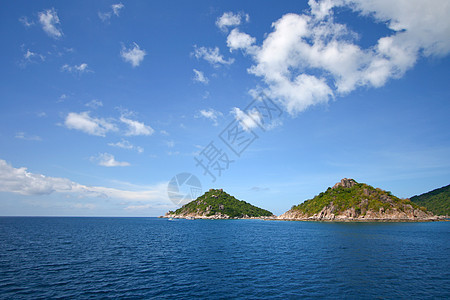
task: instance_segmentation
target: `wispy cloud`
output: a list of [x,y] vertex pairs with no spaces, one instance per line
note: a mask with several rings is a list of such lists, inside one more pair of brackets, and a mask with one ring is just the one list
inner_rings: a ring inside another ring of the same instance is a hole
[[96,109],[103,106],[103,105],[102,101],[95,99],[92,100],[85,104],[85,106],[90,107],[88,108]]
[[224,115],[222,113],[211,108],[210,109],[206,109],[200,110],[198,115],[195,116],[198,117],[203,117],[212,121],[214,126],[217,126],[218,124],[218,118]]
[[111,5],[111,10],[106,12],[98,12],[98,15],[100,19],[104,22],[108,22],[111,18],[114,15],[118,17],[119,17],[120,13],[120,12],[124,7],[125,6],[121,3],[117,3],[119,4],[115,4]]
[[59,38],[63,36],[62,30],[58,27],[60,27],[60,21],[56,11],[54,8],[51,8],[38,13],[38,18],[43,30],[51,37],[55,38]]
[[115,160],[115,158],[112,154],[106,153],[101,153],[96,156],[91,157],[91,161],[96,162],[99,166],[110,167],[120,167],[129,166],[131,165],[127,162],[122,162]]
[[80,63],[82,64],[78,65],[71,66],[67,64],[65,64],[61,67],[61,71],[65,71],[70,73],[74,73],[80,75],[87,72],[91,72],[93,71],[89,69],[87,63]]
[[27,17],[25,16],[23,16],[19,18],[19,21],[26,27],[30,27],[36,24],[32,21],[29,21]]
[[20,63],[21,67],[24,67],[31,63],[37,63],[45,61],[45,56],[41,54],[34,52],[29,49],[28,48],[25,52],[24,50],[23,58],[21,62]]
[[29,135],[24,132],[17,132],[15,136],[15,138],[24,140],[33,141],[42,141],[42,138],[40,136],[34,135]]
[[228,27],[238,26],[243,22],[241,21],[249,22],[250,19],[248,14],[240,13],[234,14],[236,13],[230,12],[224,12],[223,15],[216,20],[216,24],[222,31],[226,31]]
[[144,150],[142,147],[133,145],[133,144],[128,141],[129,140],[122,139],[121,141],[114,143],[108,143],[109,146],[116,147],[124,149],[132,150],[136,150],[138,153],[142,153]]
[[53,177],[43,175],[29,172],[26,167],[17,168],[13,167],[4,160],[0,160],[0,192],[6,192],[15,193],[23,195],[48,195],[54,193],[75,194],[79,197],[90,197],[111,198],[116,199],[122,202],[134,202],[169,203],[167,196],[167,182],[161,183],[153,186],[136,188],[135,190],[124,190],[113,188],[98,186],[88,186],[77,183],[65,178]]
[[196,69],[193,69],[194,75],[193,80],[197,82],[203,83],[204,84],[208,84],[209,80],[204,74],[203,72]]
[[132,67],[136,67],[140,65],[144,59],[146,52],[145,50],[141,49],[137,43],[133,43],[133,46],[127,49],[124,45],[123,47],[122,45],[121,56],[124,60],[132,65]]
[[198,46],[194,45],[194,50],[193,55],[198,59],[203,59],[205,60],[215,67],[219,67],[221,65],[229,65],[233,63],[235,59],[231,58],[227,60],[220,54],[220,51],[218,47],[212,48],[200,47],[196,47]]
[[136,121],[137,120],[132,120],[123,116],[121,116],[119,120],[128,126],[128,128],[125,134],[125,135],[129,136],[146,135],[151,135],[154,133],[154,129],[150,126],[146,125],[142,122]]
[[119,16],[120,10],[125,6],[121,3],[117,3],[119,4],[114,4],[111,6],[113,11],[114,15]]
[[79,113],[71,112],[66,116],[64,124],[67,128],[81,131],[87,133],[91,135],[100,136],[105,136],[107,132],[112,131],[117,131],[117,127],[110,121],[100,118],[91,117],[89,112],[83,112]]

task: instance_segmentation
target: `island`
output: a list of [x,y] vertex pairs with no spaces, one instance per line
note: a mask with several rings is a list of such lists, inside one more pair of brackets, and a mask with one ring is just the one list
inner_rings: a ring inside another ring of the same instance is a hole
[[281,220],[299,220],[322,221],[433,221],[443,219],[435,215],[424,207],[412,202],[410,199],[403,199],[393,196],[391,192],[376,188],[364,183],[359,183],[352,179],[344,178],[333,186],[313,198],[298,205],[294,205],[291,209],[278,217]]
[[410,200],[418,205],[423,206],[435,214],[445,216],[450,216],[450,185],[445,186],[423,194],[411,197]]
[[168,218],[201,219],[255,219],[274,218],[276,217],[269,211],[255,206],[241,200],[239,200],[220,189],[210,189],[206,193],[194,200],[186,204],[174,211],[170,211],[161,217]]
[[257,207],[246,202],[239,200],[220,189],[211,189],[201,196],[176,210],[167,212],[162,218],[207,219],[253,219],[299,221],[361,222],[366,221],[398,222],[407,221],[431,221],[446,220],[446,216],[437,216],[427,205],[432,205],[437,213],[448,212],[448,198],[449,186],[418,196],[413,197],[414,202],[407,198],[403,199],[395,196],[390,192],[363,183],[359,183],[353,179],[344,178],[332,187],[312,198],[294,206],[286,212],[278,216],[273,215],[270,211]]

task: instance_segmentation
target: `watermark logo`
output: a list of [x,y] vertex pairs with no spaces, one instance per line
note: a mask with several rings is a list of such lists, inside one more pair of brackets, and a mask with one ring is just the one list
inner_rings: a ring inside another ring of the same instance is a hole
[[198,197],[202,194],[202,188],[200,180],[194,175],[186,172],[178,174],[171,179],[168,185],[168,196],[171,201],[177,206],[181,206],[190,202]]
[[272,100],[263,93],[259,93],[254,99],[243,111],[237,108],[236,118],[229,123],[219,134],[217,139],[210,141],[208,145],[204,147],[194,159],[196,164],[195,165],[203,170],[203,175],[208,175],[214,183],[224,172],[229,169],[230,165],[240,158],[247,148],[258,139],[260,133],[271,129],[278,123],[283,112]]

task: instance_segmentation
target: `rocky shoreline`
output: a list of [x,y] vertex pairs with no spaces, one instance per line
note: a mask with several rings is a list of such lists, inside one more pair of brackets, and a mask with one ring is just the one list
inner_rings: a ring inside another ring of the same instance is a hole
[[423,222],[446,221],[450,221],[449,216],[439,216],[417,217],[405,217],[401,216],[395,217],[388,217],[368,216],[352,217],[341,215],[330,217],[309,216],[287,215],[287,212],[279,216],[263,217],[237,217],[233,218],[226,215],[214,215],[210,216],[200,215],[187,215],[183,216],[170,214],[163,215],[158,218],[176,219],[197,220],[195,219],[212,220],[261,220],[284,221],[301,221],[324,222]]

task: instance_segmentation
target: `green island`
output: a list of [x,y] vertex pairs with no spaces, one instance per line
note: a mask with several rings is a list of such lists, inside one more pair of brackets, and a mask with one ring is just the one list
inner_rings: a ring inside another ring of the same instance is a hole
[[432,212],[437,215],[441,215],[450,216],[450,185],[445,186],[417,196],[414,196],[410,198],[412,202],[418,205],[425,207]]
[[239,200],[220,189],[210,189],[206,193],[194,200],[186,204],[174,211],[169,211],[164,217],[179,218],[192,218],[215,219],[226,219],[249,218],[255,218],[270,217],[274,216],[270,211],[257,207],[241,200]]
[[389,221],[417,221],[434,220],[438,218],[425,207],[417,204],[408,199],[402,199],[393,195],[391,192],[376,188],[364,183],[359,183],[352,179],[344,178],[333,186],[313,198],[298,205],[294,205],[290,210],[280,216],[279,219],[292,220],[307,220],[330,221],[376,221],[380,220]]
[[445,216],[439,216],[435,214],[449,215],[449,201],[450,185],[425,194],[408,199],[403,199],[393,195],[390,191],[386,191],[363,183],[359,183],[352,179],[345,178],[331,187],[312,198],[300,204],[292,206],[290,210],[278,216],[273,215],[270,211],[254,206],[244,201],[239,200],[220,189],[211,189],[201,196],[174,211],[170,211],[165,214],[164,218],[209,219],[239,219],[254,218],[272,220],[328,221],[429,221],[444,220]]

